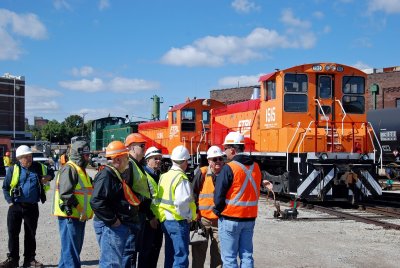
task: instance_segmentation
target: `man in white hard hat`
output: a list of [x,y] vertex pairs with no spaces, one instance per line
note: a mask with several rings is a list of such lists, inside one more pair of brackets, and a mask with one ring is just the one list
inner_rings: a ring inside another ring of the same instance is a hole
[[160,224],[158,220],[158,209],[156,200],[157,196],[157,192],[158,184],[161,172],[162,156],[161,150],[153,146],[147,149],[144,156],[146,163],[144,169],[146,173],[152,199],[152,203],[150,207],[152,211],[156,217],[151,220],[147,219],[145,223],[143,234],[145,235],[141,246],[141,250],[138,256],[138,268],[142,267],[147,268],[156,268],[160,251],[162,246],[163,234]]
[[211,238],[210,251],[210,268],[222,267],[222,263],[221,259],[218,232],[218,218],[213,211],[214,204],[213,197],[215,186],[216,178],[224,165],[224,155],[221,149],[217,146],[212,146],[208,149],[207,154],[208,166],[202,167],[195,173],[193,181],[193,189],[197,210],[197,220],[200,220],[205,228],[206,232],[207,241],[194,244],[192,244],[192,268],[203,268],[205,262],[207,251],[209,238]]
[[157,199],[160,200],[158,209],[161,226],[165,236],[165,255],[164,268],[179,267],[189,267],[189,222],[196,218],[196,209],[194,201],[190,182],[185,172],[188,166],[189,154],[188,150],[184,146],[180,145],[173,149],[171,156],[172,166],[170,170],[161,176],[158,187]]
[[240,258],[241,267],[254,267],[253,250],[253,234],[258,208],[258,202],[262,177],[259,166],[249,155],[244,154],[245,144],[243,135],[238,132],[230,132],[225,138],[224,144],[225,153],[229,162],[223,167],[217,178],[214,193],[214,200],[215,206],[213,210],[215,214],[219,217],[218,223],[219,229],[219,236],[221,243],[221,254],[223,263],[223,267],[239,267],[237,258]]
[[3,182],[3,190],[4,196],[9,206],[7,217],[7,223],[9,239],[8,244],[9,252],[5,261],[0,264],[0,268],[13,267],[19,267],[19,235],[21,228],[22,221],[24,221],[24,258],[23,267],[43,267],[43,264],[35,259],[36,251],[36,233],[39,215],[38,201],[45,202],[46,198],[44,185],[54,178],[54,174],[51,169],[48,170],[46,166],[37,162],[33,162],[32,153],[31,149],[25,145],[21,145],[16,150],[16,156],[18,163],[10,167]]

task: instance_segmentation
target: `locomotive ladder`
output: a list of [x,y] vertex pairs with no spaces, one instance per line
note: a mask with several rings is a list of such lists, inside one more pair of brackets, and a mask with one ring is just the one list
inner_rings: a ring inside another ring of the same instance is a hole
[[332,151],[332,147],[334,149],[336,145],[341,145],[342,143],[336,128],[328,127],[330,128],[326,128],[325,135],[326,133],[327,141],[327,151]]

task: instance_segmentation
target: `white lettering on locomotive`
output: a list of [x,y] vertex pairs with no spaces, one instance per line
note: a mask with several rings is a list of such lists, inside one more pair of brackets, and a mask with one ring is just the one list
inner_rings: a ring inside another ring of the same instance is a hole
[[157,139],[163,139],[164,137],[163,136],[163,132],[158,132],[156,135]]
[[245,120],[241,120],[238,122],[238,126],[239,132],[245,136],[246,137],[250,137],[251,123],[251,119],[247,119]]
[[275,122],[276,119],[275,114],[275,109],[277,108],[273,107],[270,107],[272,108],[267,108],[266,111],[266,122],[268,123]]
[[177,125],[173,125],[172,127],[171,125],[169,136],[170,140],[171,139],[178,136],[179,130],[178,126]]

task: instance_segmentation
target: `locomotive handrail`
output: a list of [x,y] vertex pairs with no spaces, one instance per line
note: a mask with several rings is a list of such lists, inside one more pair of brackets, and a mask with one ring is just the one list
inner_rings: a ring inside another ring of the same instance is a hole
[[[371,123],[369,122],[366,123],[369,124],[365,127],[368,129],[368,125],[370,126],[376,140],[377,140],[377,144],[379,145],[380,151],[380,155],[379,159],[380,161],[381,169],[383,169],[383,159],[382,152],[383,150],[378,138],[375,132]],[[375,151],[374,140],[373,142],[372,137],[370,137],[372,145],[373,145],[374,151],[374,164],[375,162]],[[363,124],[364,126],[364,123]]]
[[196,157],[197,163],[195,164],[199,164],[200,153],[199,150],[200,145],[203,139],[206,135],[207,134],[205,129],[203,120],[200,120],[200,121],[202,125],[202,133],[200,137],[200,140],[197,146],[196,151]]
[[335,98],[335,102],[336,100],[339,104],[341,108],[343,113],[344,113],[344,115],[342,119],[342,137],[344,134],[344,120],[347,115],[347,114],[344,109],[341,102],[339,102],[341,101]]
[[319,108],[322,113],[324,117],[324,119],[326,122],[326,133],[328,133],[328,119],[324,111],[323,110],[321,105],[318,99],[314,99],[317,103],[319,107]]
[[299,160],[298,163],[298,171],[299,175],[303,175],[300,171],[300,158],[299,154],[300,150],[300,145],[302,145],[304,141],[306,134],[310,129],[311,124],[316,122],[314,121],[310,121],[310,122],[306,130],[303,134],[303,136],[298,146],[298,148],[297,152]]
[[289,173],[289,159],[288,155],[289,153],[289,149],[298,131],[301,124],[300,120],[297,124],[297,126],[296,130],[289,143],[286,151],[286,169]]

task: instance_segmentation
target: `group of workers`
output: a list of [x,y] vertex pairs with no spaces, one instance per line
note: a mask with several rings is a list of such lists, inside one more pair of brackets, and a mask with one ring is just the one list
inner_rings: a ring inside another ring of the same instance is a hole
[[[197,169],[192,180],[186,173],[190,158],[189,151],[182,145],[175,147],[170,156],[172,167],[161,175],[162,151],[153,146],[146,149],[146,141],[138,132],[128,135],[124,143],[120,141],[112,141],[106,148],[108,164],[99,169],[93,181],[85,171],[89,161],[90,148],[86,141],[76,141],[70,146],[69,159],[56,175],[53,203],[53,215],[57,216],[61,243],[61,252],[58,267],[81,267],[80,255],[84,241],[86,222],[92,218],[97,241],[100,249],[99,267],[156,267],[164,235],[165,247],[164,267],[189,267],[190,224],[198,220],[205,228],[207,242],[192,244],[192,267],[204,267],[208,244],[210,238],[210,267],[254,267],[253,252],[253,234],[258,207],[258,201],[261,184],[271,189],[271,184],[262,178],[259,166],[244,151],[244,136],[238,132],[231,132],[224,138],[224,152],[217,146],[211,146],[207,152],[208,166]],[[19,235],[23,219],[25,231],[23,267],[44,267],[35,257],[36,242],[35,237],[39,213],[38,202],[45,201],[46,184],[55,176],[50,169],[46,169],[40,163],[32,163],[32,152],[29,147],[22,145],[15,150],[18,163],[8,169],[3,185],[3,190],[6,201],[10,205],[7,218],[9,240],[8,244],[9,252],[5,261],[0,264],[0,268],[11,267],[19,267]]]

